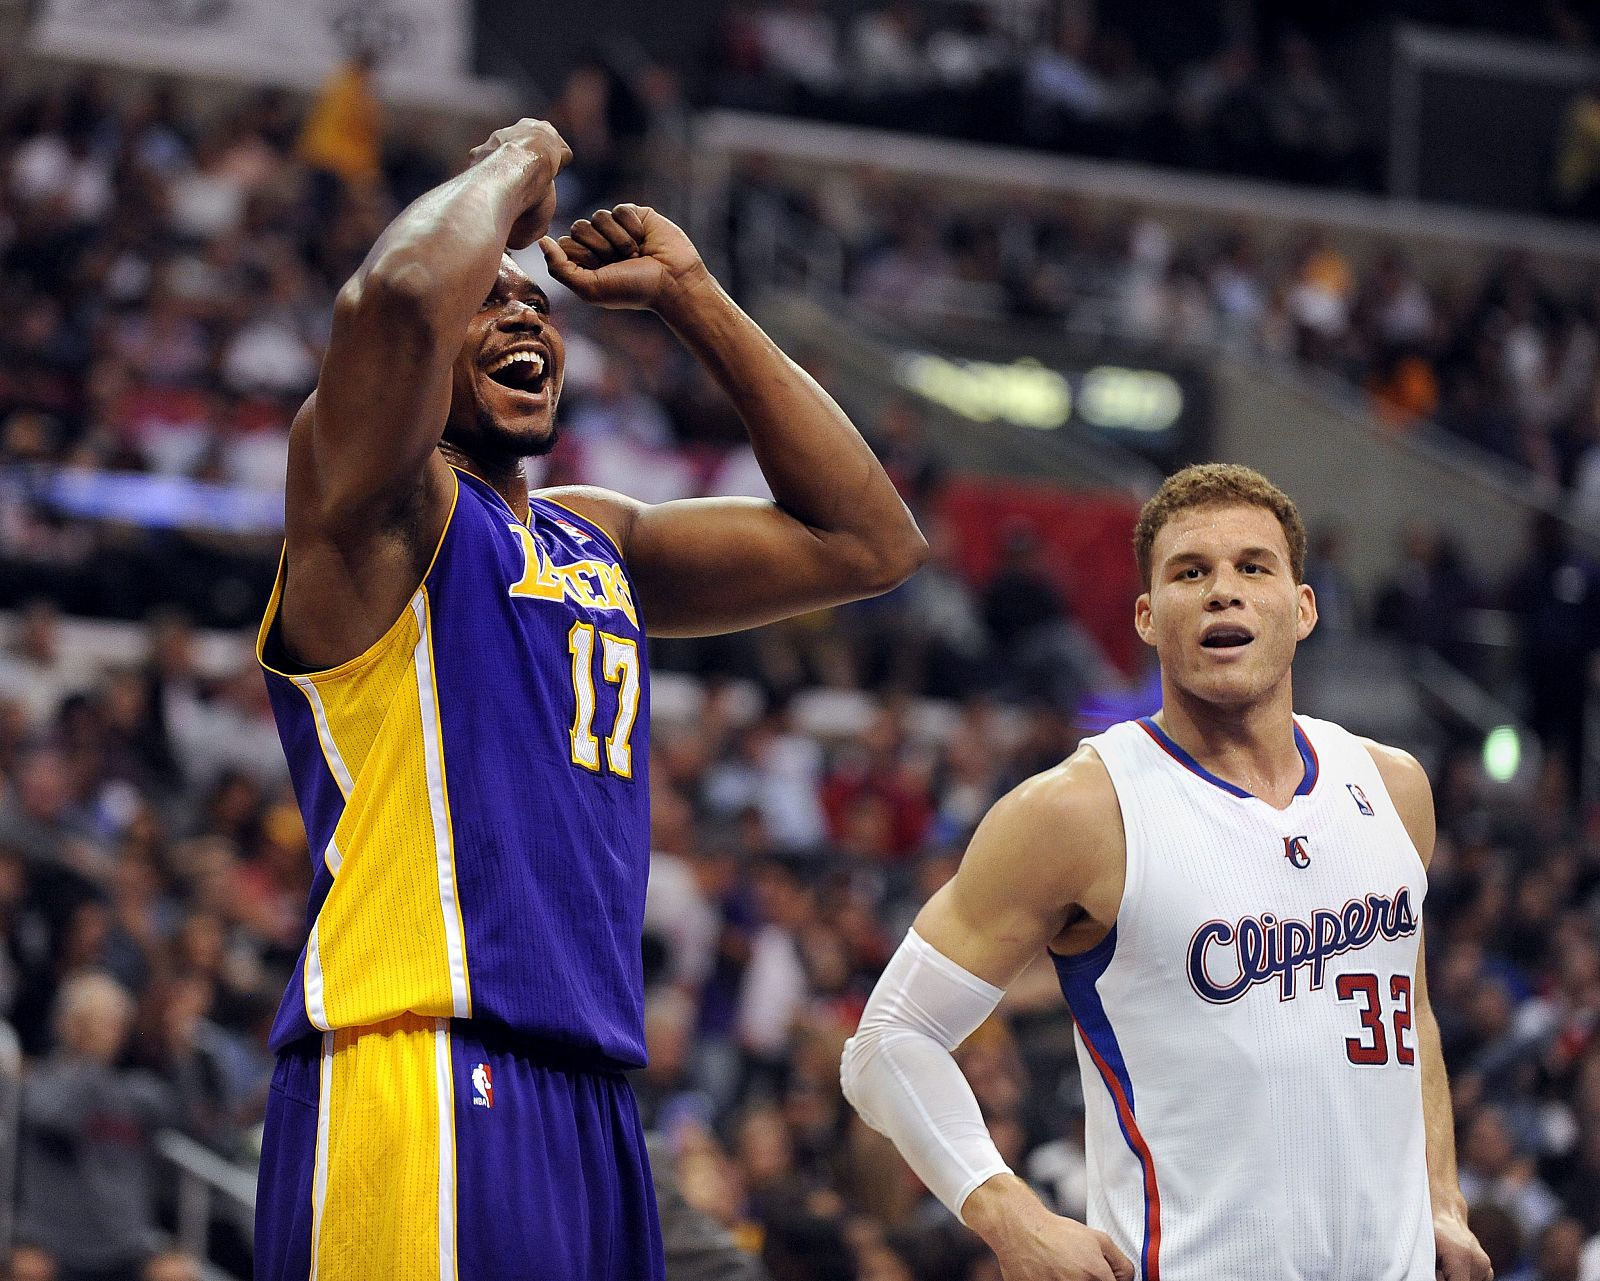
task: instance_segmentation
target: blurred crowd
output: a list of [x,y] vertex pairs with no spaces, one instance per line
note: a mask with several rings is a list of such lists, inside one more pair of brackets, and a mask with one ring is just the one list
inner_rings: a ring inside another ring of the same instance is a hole
[[[1361,393],[1383,421],[1400,433],[1430,424],[1515,468],[1514,475],[1569,495],[1587,515],[1600,514],[1600,264],[1552,264],[1514,253],[1486,270],[1424,271],[1399,243],[1351,247],[1315,227],[1276,241],[1261,227],[1239,222],[1179,231],[1153,212],[1111,215],[1087,202],[1009,191],[998,197],[930,199],[928,191],[876,172],[840,169],[818,183],[784,175],[776,166],[753,160],[728,196],[734,260],[750,277],[782,280],[809,271],[874,309],[922,321],[1009,318],[1158,344],[1228,346],[1336,378]],[[816,246],[810,266],[796,267],[794,257],[738,251],[739,244]]]
[[1194,6],[1178,11],[1135,11],[1103,22],[1089,0],[1006,7],[977,2],[933,6],[905,1],[842,8],[815,0],[780,0],[732,7],[721,30],[721,72],[712,95],[719,105],[825,119],[1194,168],[1347,186],[1374,187],[1378,181],[1379,140],[1363,129],[1347,93],[1327,75],[1315,45],[1298,31],[1285,30],[1264,59],[1254,38],[1224,30],[1220,7]]
[[[0,605],[12,609],[0,652],[0,1005],[24,1062],[14,1278],[180,1281],[196,1264],[171,1249],[173,1179],[152,1146],[170,1128],[248,1166],[268,1082],[264,1032],[301,944],[311,862],[248,642],[277,554],[271,532],[176,519],[157,528],[72,516],[37,489],[52,463],[181,486],[187,496],[279,492],[287,419],[316,376],[332,296],[396,206],[443,174],[432,149],[379,144],[368,67],[354,62],[309,111],[267,92],[204,124],[165,86],[128,103],[91,78],[71,89],[0,100],[0,459]],[[842,1103],[837,1058],[873,980],[924,899],[951,875],[973,826],[1002,791],[1072,751],[1096,696],[1128,715],[1151,709],[1150,686],[1101,655],[1027,528],[1011,529],[997,574],[979,582],[962,573],[938,500],[944,480],[910,403],[890,402],[863,422],[931,538],[931,563],[893,596],[728,640],[660,645],[646,958],[649,1064],[635,1082],[666,1171],[684,1198],[782,1281],[997,1281],[994,1264]],[[1574,481],[1595,427],[1593,294],[1549,293],[1519,265],[1450,296],[1423,286],[1399,259],[1364,276],[1323,242],[1269,264],[1247,238],[1181,247],[1151,223],[1117,239],[1107,228],[1028,224],[1038,252],[1025,279],[1004,271],[1020,225],[1004,218],[941,224],[920,214],[869,220],[850,288],[869,301],[915,302],[921,288],[1056,315],[1084,288],[1153,337],[1232,336],[1371,380],[1393,350],[1416,348],[1440,385],[1438,416],[1475,411],[1464,433],[1547,474]],[[1429,975],[1456,1089],[1463,1182],[1499,1276],[1536,1281],[1600,1281],[1600,828],[1565,799],[1560,775],[1533,791],[1490,784],[1472,745],[1437,762],[1442,831],[1428,904]],[[653,500],[705,492],[761,493],[760,477],[727,408],[655,324],[568,307],[568,402],[547,480],[588,479]],[[1529,707],[1546,709],[1553,757],[1572,753],[1570,683],[1600,644],[1600,579],[1553,530],[1504,593],[1421,527],[1371,611],[1343,581],[1332,536],[1313,567],[1333,632],[1376,628],[1460,662],[1466,610],[1501,602],[1524,630]],[[1048,964],[1026,977],[960,1054],[1003,1153],[1055,1207],[1083,1213],[1082,1104],[1069,1023]],[[579,151],[562,203],[582,213],[614,191],[649,199],[661,180],[637,166],[642,141],[674,130],[681,103],[671,74],[650,68],[623,92],[602,66],[577,67],[549,111]],[[135,645],[111,654],[62,610],[146,619]],[[221,1209],[211,1231],[216,1260],[248,1275],[248,1225]],[[1540,389],[1555,406],[1527,444]]]
[[[1379,190],[1385,146],[1374,61],[1384,58],[1385,22],[1410,21],[1593,48],[1598,33],[1587,6],[1554,0],[1538,5],[1364,3],[1330,10],[1258,1],[1234,5],[1106,6],[1085,0],[1008,4],[969,0],[933,5],[903,0],[744,0],[729,6],[719,34],[718,71],[705,96],[718,105],[1065,152],[1328,186]],[[1569,190],[1574,173],[1558,175],[1559,199],[1571,206],[1582,202],[1587,170]],[[1593,156],[1593,145],[1564,134],[1561,147],[1575,156]]]

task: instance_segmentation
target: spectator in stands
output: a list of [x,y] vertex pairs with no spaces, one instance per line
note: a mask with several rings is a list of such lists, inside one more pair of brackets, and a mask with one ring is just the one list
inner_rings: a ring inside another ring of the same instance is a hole
[[1533,1161],[1519,1150],[1503,1110],[1485,1105],[1474,1112],[1462,1128],[1462,1149],[1460,1155],[1460,1178],[1463,1195],[1471,1206],[1495,1203],[1511,1214],[1525,1240],[1541,1233],[1559,1215],[1560,1201],[1538,1177]]
[[1507,603],[1517,620],[1530,724],[1562,772],[1569,802],[1576,804],[1580,793],[1587,728],[1587,707],[1593,657],[1600,651],[1600,571],[1572,545],[1565,523],[1542,513],[1532,523],[1529,558],[1513,577],[1507,591]]
[[[667,1269],[674,1281],[767,1281],[767,1274],[754,1254],[741,1246],[729,1229],[737,1224],[745,1237],[756,1227],[746,1222],[732,1224],[727,1221],[738,1213],[728,1211],[732,1180],[724,1177],[711,1195],[704,1171],[714,1158],[690,1144],[681,1156],[662,1135],[652,1135],[648,1143]],[[679,1176],[680,1163],[691,1167],[686,1178]]]
[[852,19],[849,30],[850,82],[852,92],[878,102],[902,100],[924,88],[932,72],[924,52],[923,13],[909,0],[891,0],[880,7],[864,9]]
[[312,182],[312,204],[320,219],[331,215],[343,189],[360,193],[372,187],[381,175],[382,111],[374,86],[378,57],[374,48],[358,48],[322,85],[297,141],[297,154],[310,171]]
[[1550,1224],[1539,1237],[1535,1257],[1535,1268],[1530,1281],[1586,1281],[1580,1271],[1586,1236],[1584,1224],[1570,1218],[1561,1218]]
[[1179,84],[1175,106],[1185,160],[1199,167],[1221,167],[1249,173],[1261,168],[1269,134],[1268,113],[1255,50],[1248,41],[1238,39],[1227,44],[1210,57],[1190,67]]
[[834,19],[820,0],[771,0],[755,21],[763,68],[792,93],[818,95],[832,91],[840,81],[839,33]]
[[1402,561],[1391,579],[1380,589],[1374,614],[1374,630],[1432,651],[1459,668],[1472,667],[1472,643],[1465,622],[1469,611],[1482,605],[1487,593],[1466,564],[1458,547],[1451,538],[1414,519],[1402,531]]
[[1581,520],[1600,521],[1600,375],[1596,375],[1589,388],[1574,428],[1574,437],[1579,446],[1574,465],[1572,498],[1575,515]]
[[1359,631],[1361,618],[1357,597],[1345,560],[1347,546],[1346,532],[1342,525],[1335,523],[1320,527],[1312,536],[1306,564],[1306,582],[1313,588],[1318,608],[1318,624],[1310,639],[1344,637]]
[[23,709],[32,730],[43,730],[67,695],[89,686],[91,676],[85,665],[63,646],[60,631],[60,610],[54,602],[42,598],[29,601],[17,612],[5,649],[0,652],[0,689],[7,700],[15,700]]
[[737,1026],[739,1044],[744,1055],[746,1087],[773,1089],[784,1074],[791,1033],[806,998],[807,982],[800,951],[800,936],[816,917],[813,892],[790,866],[771,858],[753,873],[753,881],[760,922],[751,937],[750,954],[739,986]]
[[116,1067],[132,1024],[132,999],[108,976],[87,971],[72,978],[62,989],[57,1018],[58,1053],[28,1077],[23,1090],[18,1238],[42,1247],[58,1261],[62,1281],[140,1281],[145,1263],[156,1251],[152,1171],[154,1133],[177,1120],[173,1102],[166,1089],[149,1076]]
[[1302,34],[1290,31],[1280,41],[1278,65],[1266,88],[1266,114],[1272,139],[1289,178],[1326,180],[1330,173],[1344,178],[1355,144],[1353,116],[1330,80],[1323,74],[1315,45]]
[[1518,1266],[1523,1254],[1523,1236],[1514,1217],[1497,1204],[1485,1202],[1469,1210],[1468,1225],[1489,1257],[1495,1276],[1504,1281],[1528,1281],[1527,1273]]
[[1058,577],[1047,571],[1043,545],[1032,531],[1021,527],[1007,533],[1000,567],[983,592],[984,618],[1014,696],[1050,702],[1061,709],[1074,709],[1089,691],[1112,687],[1116,681],[1092,637],[1073,618]]
[[1600,220],[1600,78],[1576,95],[1568,105],[1557,141],[1553,191],[1555,208],[1566,215],[1592,220]]
[[27,752],[18,763],[11,794],[0,801],[0,843],[21,853],[31,868],[69,868],[90,876],[99,869],[102,852],[92,821],[75,798],[69,762],[58,749],[40,745]]
[[769,1223],[762,1256],[773,1281],[856,1281],[857,1271],[855,1259],[846,1241],[840,1221],[836,1218],[796,1208],[778,1215]]
[[930,34],[927,45],[927,56],[938,84],[946,90],[958,93],[972,89],[1002,72],[1011,61],[1013,52],[1010,44],[999,29],[994,10],[982,0],[960,0],[956,7],[953,21],[942,23]]
[[1028,55],[1023,74],[1024,109],[1029,115],[1029,131],[1036,140],[1049,145],[1072,137],[1075,125],[1081,130],[1107,115],[1109,105],[1107,88],[1092,66],[1091,47],[1095,36],[1092,11],[1079,2],[1062,6],[1051,43],[1038,45]]

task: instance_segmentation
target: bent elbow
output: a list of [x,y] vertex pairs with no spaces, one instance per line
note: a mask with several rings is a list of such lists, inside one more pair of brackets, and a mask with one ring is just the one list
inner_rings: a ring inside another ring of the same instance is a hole
[[390,332],[429,333],[435,326],[439,292],[434,273],[424,264],[413,258],[396,255],[382,258],[363,274],[350,280],[341,288],[335,302],[335,319],[377,325]]
[[888,592],[908,580],[927,560],[929,553],[928,543],[915,524],[908,519],[907,526],[902,535],[891,544],[878,548],[865,577],[869,595],[878,595]]
[[864,1119],[868,1119],[863,1106],[863,1096],[860,1088],[862,1075],[868,1055],[865,1043],[867,1039],[858,1029],[858,1033],[845,1041],[840,1063],[840,1083],[844,1098]]
[[901,555],[896,585],[907,580],[928,561],[930,553],[930,547],[925,537],[914,522],[910,522]]

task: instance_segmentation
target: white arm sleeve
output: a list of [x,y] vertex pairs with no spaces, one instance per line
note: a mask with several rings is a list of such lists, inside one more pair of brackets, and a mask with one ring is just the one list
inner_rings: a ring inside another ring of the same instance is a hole
[[1004,991],[972,974],[929,945],[913,929],[894,954],[869,999],[856,1034],[846,1043],[840,1071],[845,1096],[869,1126],[890,1138],[919,1178],[959,1219],[966,1196],[993,1175],[1010,1172],[990,1137],[972,1089],[950,1053],[990,1015]]

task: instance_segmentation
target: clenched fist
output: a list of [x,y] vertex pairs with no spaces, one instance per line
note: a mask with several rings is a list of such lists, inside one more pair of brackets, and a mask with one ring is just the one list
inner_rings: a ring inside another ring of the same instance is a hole
[[552,276],[585,301],[607,308],[659,310],[680,292],[708,277],[704,263],[686,234],[665,216],[647,207],[623,203],[612,210],[601,210],[573,224],[570,234],[557,239],[547,236],[539,242]]
[[572,158],[572,151],[553,125],[543,120],[526,118],[497,130],[484,142],[469,152],[469,164],[478,164],[511,148],[521,153],[525,163],[531,162],[533,181],[528,194],[527,208],[516,220],[507,239],[507,248],[524,249],[545,234],[556,207],[555,177]]

